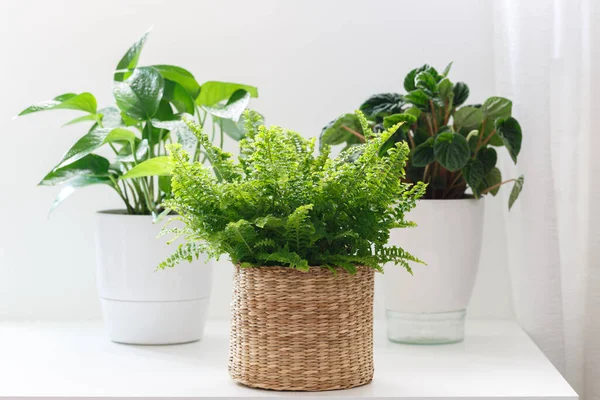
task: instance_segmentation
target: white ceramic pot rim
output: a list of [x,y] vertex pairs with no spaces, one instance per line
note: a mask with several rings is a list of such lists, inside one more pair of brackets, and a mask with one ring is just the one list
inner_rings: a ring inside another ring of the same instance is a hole
[[423,198],[416,200],[419,202],[429,202],[436,203],[455,202],[477,202],[485,200],[482,198],[477,199],[473,197],[463,197],[465,198],[455,199],[423,199]]
[[96,211],[96,214],[99,214],[115,216],[139,217],[147,218],[153,216],[150,214],[129,214],[126,209],[109,209],[105,210],[100,210]]

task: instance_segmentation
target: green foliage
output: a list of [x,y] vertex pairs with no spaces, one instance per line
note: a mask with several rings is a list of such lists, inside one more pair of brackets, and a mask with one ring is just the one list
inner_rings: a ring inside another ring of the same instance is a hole
[[[512,101],[501,97],[490,97],[480,105],[464,105],[470,94],[469,86],[462,82],[453,83],[448,77],[452,62],[440,73],[431,66],[426,64],[409,72],[404,79],[406,94],[388,93],[372,95],[361,107],[369,124],[377,133],[399,122],[405,123],[386,143],[384,150],[398,142],[405,142],[410,148],[406,177],[402,180],[413,183],[421,181],[429,184],[424,197],[431,199],[454,199],[472,195],[477,198],[488,193],[495,195],[503,184],[514,182],[509,202],[510,209],[523,187],[523,177],[502,181],[500,171],[496,168],[497,154],[494,148],[504,146],[515,164],[521,149],[522,131],[518,122],[512,115]],[[348,119],[347,114],[327,125],[335,132],[325,131],[321,135],[320,147],[345,143],[347,148],[361,144],[347,128],[357,123]]]
[[[212,127],[212,137],[222,148],[225,134],[237,141],[243,138],[246,132],[240,117],[249,104],[250,98],[259,96],[254,86],[226,82],[210,81],[200,85],[189,71],[178,66],[168,65],[138,66],[141,53],[148,36],[148,32],[129,48],[117,65],[112,90],[116,105],[98,110],[96,99],[91,93],[67,93],[41,103],[31,106],[20,112],[19,116],[41,111],[62,109],[79,111],[86,113],[69,121],[64,125],[69,125],[92,122],[91,128],[69,148],[60,161],[41,181],[39,185],[64,185],[50,210],[55,208],[78,188],[100,183],[110,186],[121,198],[130,214],[151,214],[155,216],[164,211],[161,206],[162,201],[171,197],[170,180],[164,178],[170,173],[168,160],[166,161],[166,143],[178,142],[190,153],[193,160],[207,162],[206,154],[201,152],[199,142],[181,118],[185,115],[194,118],[201,126]],[[93,153],[105,146],[110,146],[114,153],[114,163]]]
[[400,141],[386,151],[385,157],[380,155],[381,148],[400,126],[395,126],[375,136],[359,111],[356,116],[366,137],[365,143],[343,152],[335,159],[329,158],[329,146],[325,146],[319,156],[314,155],[315,141],[306,139],[297,133],[280,128],[258,125],[260,115],[247,111],[244,116],[248,133],[240,143],[240,155],[237,160],[212,144],[202,128],[191,120],[186,121],[211,161],[212,169],[198,162],[194,162],[180,144],[168,145],[171,154],[173,198],[164,201],[164,206],[175,211],[185,227],[176,233],[185,237],[187,243],[159,267],[170,267],[180,260],[190,260],[205,250],[212,258],[226,254],[241,267],[282,265],[304,271],[312,265],[325,267],[340,266],[353,274],[357,265],[367,265],[379,271],[386,261],[400,264],[409,269],[407,261],[420,261],[399,247],[386,247],[391,229],[414,226],[404,216],[425,191],[426,185],[421,182],[414,185],[401,182],[410,148]]

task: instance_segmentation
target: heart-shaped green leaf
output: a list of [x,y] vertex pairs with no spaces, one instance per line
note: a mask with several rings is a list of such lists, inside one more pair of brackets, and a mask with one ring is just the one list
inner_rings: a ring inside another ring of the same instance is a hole
[[388,116],[384,118],[383,123],[384,129],[388,129],[394,126],[399,123],[403,123],[400,129],[406,129],[415,123],[416,123],[417,119],[414,115],[409,114],[405,113],[399,113],[401,114],[396,114]]
[[235,122],[239,121],[242,114],[248,105],[250,100],[250,93],[242,89],[233,93],[231,97],[225,106],[212,106],[214,107],[206,106],[202,107],[212,115],[216,116],[220,118],[229,119]]
[[379,93],[381,94],[376,94],[368,98],[358,109],[364,114],[366,118],[373,121],[377,118],[382,118],[389,115],[402,113],[402,107],[406,104],[402,95],[395,93]]
[[163,95],[164,87],[164,79],[157,70],[151,67],[141,67],[134,70],[131,76],[122,82],[113,82],[113,94],[118,106],[126,115],[137,120],[146,120],[152,118],[157,112]]
[[68,93],[58,96],[50,100],[38,103],[27,108],[19,113],[18,116],[25,115],[41,111],[57,109],[66,109],[83,111],[92,114],[96,114],[97,110],[97,103],[95,98],[91,93],[85,92],[80,94]]
[[106,176],[102,176],[82,175],[83,176],[78,176],[71,179],[62,187],[59,193],[55,199],[49,211],[49,215],[67,198],[74,193],[77,188],[98,184],[106,184],[114,188],[114,184],[110,177]]
[[65,153],[58,166],[70,164],[86,156],[105,144],[118,141],[132,142],[136,138],[134,133],[124,128],[117,128],[111,129],[99,128],[96,126],[91,129],[87,134],[82,137]]
[[483,115],[480,108],[473,107],[469,106],[465,106],[457,110],[454,115],[454,122],[459,128],[463,127],[467,129],[473,128],[479,126],[483,119]]
[[355,134],[352,131],[364,136],[361,124],[357,116],[353,113],[349,113],[343,115],[336,120],[332,121],[322,129],[319,142],[322,147],[324,144],[331,145],[336,145],[346,143],[347,147],[352,145],[361,143],[361,139]]
[[438,87],[439,96],[442,101],[442,102],[447,103],[453,105],[454,94],[453,89],[453,85],[449,79],[448,78],[444,78],[439,82]]
[[507,149],[514,163],[517,163],[517,157],[520,151],[522,142],[522,133],[521,128],[518,122],[515,118],[510,117],[508,118],[500,118],[496,120],[496,135],[500,137],[503,143]]
[[38,185],[49,186],[57,185],[76,177],[85,175],[102,176],[107,176],[110,162],[106,158],[93,154],[88,154],[88,155],[66,166],[55,169],[49,173],[40,181]]
[[453,90],[454,94],[454,97],[453,102],[455,107],[457,107],[461,105],[466,101],[468,97],[470,92],[468,87],[465,83],[461,82],[457,82],[454,86]]
[[483,180],[485,174],[484,169],[482,162],[478,159],[470,159],[464,167],[463,166],[462,173],[464,178],[467,183],[472,189],[476,197],[478,197],[477,189],[480,185]]
[[488,174],[495,166],[497,161],[497,153],[495,149],[486,147],[479,150],[477,157],[481,162],[483,166],[484,170],[484,174]]
[[449,132],[445,132],[436,136],[434,146],[435,159],[445,168],[450,171],[455,171],[464,167],[470,157],[470,150],[466,139],[460,134]]
[[165,79],[164,84],[164,88],[163,99],[171,103],[179,113],[185,113],[193,115],[195,112],[195,104],[193,99],[183,86],[176,82],[171,80]]
[[201,89],[199,84],[191,73],[183,68],[177,66],[167,65],[153,65],[152,67],[156,69],[163,77],[166,81],[167,80],[178,83],[180,85],[185,89],[192,99],[196,99],[199,94]]
[[428,72],[423,71],[417,74],[415,78],[415,84],[417,88],[422,89],[430,98],[438,94],[438,86],[435,78]]
[[222,101],[227,100],[238,90],[242,89],[249,93],[251,97],[255,98],[258,97],[258,91],[256,87],[237,83],[213,81],[209,81],[202,84],[200,94],[196,100],[196,104],[203,106],[212,106]]
[[[502,176],[500,170],[495,166],[485,177],[480,186],[480,192],[484,190],[494,186],[500,184],[502,180]],[[500,186],[498,186],[493,189],[489,191],[495,197],[499,190]]]
[[426,140],[426,141],[415,148],[412,155],[411,162],[414,167],[424,167],[431,163],[435,160],[434,148],[435,138],[431,137]]
[[121,180],[142,177],[153,176],[171,176],[174,166],[174,164],[170,156],[161,156],[157,157],[151,158],[135,166],[125,174],[119,178]]
[[[246,122],[246,117],[244,113],[242,115],[237,123],[229,119],[221,119],[217,118],[223,131],[230,137],[235,140],[238,141],[244,138],[246,134],[246,130],[245,126]],[[264,124],[264,119],[261,115],[261,118],[259,124]]]
[[511,116],[512,110],[512,102],[506,98],[498,97],[489,97],[483,104],[481,108],[485,119],[494,120],[498,118],[507,118]]
[[114,81],[121,82],[126,79],[131,75],[131,70],[136,67],[142,50],[148,35],[150,31],[147,31],[142,37],[129,48],[125,54],[121,59],[118,64],[116,68],[117,72],[115,72],[114,77]]
[[407,74],[404,80],[404,87],[407,92],[413,91],[417,89],[416,80],[417,75],[422,72],[427,72],[438,82],[443,78],[434,68],[427,64],[426,64],[418,68],[414,69]]
[[404,99],[415,107],[424,112],[428,112],[430,108],[429,98],[425,92],[421,89],[417,89],[410,92],[404,96]]
[[511,191],[509,198],[509,210],[510,210],[517,199],[522,190],[524,183],[524,177],[522,174],[515,182]]

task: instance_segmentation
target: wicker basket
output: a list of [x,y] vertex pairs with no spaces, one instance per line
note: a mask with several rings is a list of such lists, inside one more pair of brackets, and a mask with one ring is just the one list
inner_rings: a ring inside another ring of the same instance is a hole
[[251,387],[278,390],[317,391],[351,388],[369,383],[373,377],[373,311],[374,271],[367,267],[359,267],[356,275],[351,275],[340,268],[335,276],[328,268],[312,267],[305,273],[285,267],[273,267],[235,268],[230,344],[229,372],[234,380]]

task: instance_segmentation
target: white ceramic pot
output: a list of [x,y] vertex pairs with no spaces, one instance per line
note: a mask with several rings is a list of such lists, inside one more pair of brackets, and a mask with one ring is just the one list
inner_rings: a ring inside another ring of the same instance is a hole
[[153,224],[151,216],[136,216],[117,211],[105,211],[97,213],[96,245],[97,249],[97,283],[106,330],[110,339],[116,342],[135,344],[171,344],[195,341],[202,338],[211,289],[212,269],[210,264],[205,264],[203,260],[190,263],[184,262],[174,268],[157,271],[156,266],[177,249],[177,243],[166,245],[166,238],[156,238],[162,228],[162,224]]
[[397,245],[426,262],[427,266],[413,264],[413,277],[400,267],[388,265],[385,271],[385,300],[389,339],[393,341],[424,344],[452,343],[463,340],[466,309],[472,294],[478,268],[481,247],[484,209],[484,201],[475,199],[457,199],[453,200],[419,200],[415,208],[408,214],[407,219],[417,223],[417,228],[396,229],[391,232],[390,244]]

